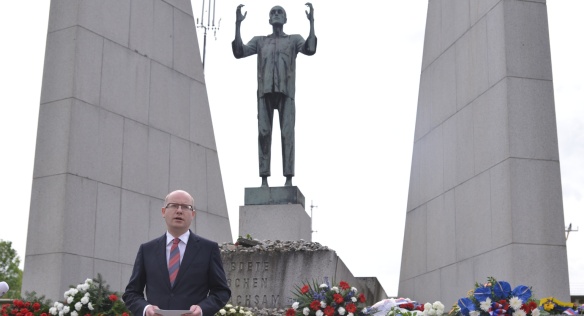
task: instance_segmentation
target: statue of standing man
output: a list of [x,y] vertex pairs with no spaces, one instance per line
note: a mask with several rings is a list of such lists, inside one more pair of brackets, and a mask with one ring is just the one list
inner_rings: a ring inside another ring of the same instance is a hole
[[236,32],[232,47],[235,58],[243,58],[257,53],[258,85],[257,97],[258,101],[258,125],[259,173],[262,180],[262,187],[268,187],[267,179],[270,175],[270,165],[273,116],[274,110],[278,110],[281,133],[283,168],[283,174],[286,178],[285,186],[292,186],[292,178],[294,174],[294,157],[295,93],[296,59],[298,52],[311,56],[316,52],[317,41],[314,31],[314,11],[311,3],[306,3],[310,10],[306,15],[310,23],[310,30],[307,40],[296,34],[290,35],[283,33],[283,26],[287,22],[286,11],[280,6],[276,6],[271,9],[269,15],[269,22],[272,26],[273,30],[272,34],[265,36],[254,36],[245,46],[241,40],[240,27],[247,14],[242,15],[241,8],[245,5],[238,5],[236,12]]

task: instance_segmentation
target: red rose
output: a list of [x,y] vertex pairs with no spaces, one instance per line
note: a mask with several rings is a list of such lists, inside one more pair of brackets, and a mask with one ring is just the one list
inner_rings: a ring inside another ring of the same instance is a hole
[[318,300],[314,300],[310,305],[310,309],[311,309],[315,311],[321,310],[320,309],[320,302]]
[[48,316],[48,314],[46,313],[41,313],[41,315],[39,316]]
[[121,316],[129,316],[129,314],[125,312],[121,314],[123,315]]
[[359,302],[364,303],[366,302],[366,300],[365,296],[361,293],[362,294],[359,294],[358,298]]
[[324,315],[329,316],[334,316],[335,310],[332,306],[327,306],[324,310]]
[[346,305],[345,309],[350,313],[355,313],[357,308],[356,308],[355,304],[351,303],[350,303]]
[[289,308],[286,312],[286,316],[295,316],[296,313],[294,309],[293,308]]
[[41,305],[37,302],[35,302],[32,306],[34,311],[38,311],[40,309]]
[[341,304],[344,300],[343,296],[337,293],[338,294],[334,294],[333,297],[334,302],[338,303],[336,304]]
[[113,302],[117,301],[118,297],[114,294],[110,294],[112,295],[109,295],[109,299]]
[[346,290],[350,288],[349,284],[347,282],[343,281],[342,280],[339,284],[339,287],[344,290]]
[[301,293],[304,294],[308,293],[309,289],[309,286],[308,285],[304,285],[301,289]]
[[34,316],[34,314],[33,313],[29,311],[30,312],[25,313],[25,316]]

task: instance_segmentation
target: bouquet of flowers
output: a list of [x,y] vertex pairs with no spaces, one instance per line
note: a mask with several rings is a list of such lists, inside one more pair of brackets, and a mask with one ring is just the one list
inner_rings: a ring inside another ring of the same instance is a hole
[[31,316],[48,316],[48,310],[51,303],[48,299],[47,301],[44,296],[37,297],[35,292],[29,293],[27,292],[25,298],[21,299],[16,299],[11,302],[13,303],[6,303],[1,305],[0,316],[12,316],[16,315]]
[[531,288],[523,285],[519,285],[512,290],[510,283],[503,281],[498,281],[490,276],[487,283],[483,285],[476,283],[474,291],[470,291],[468,296],[458,300],[458,305],[460,309],[460,313],[465,316],[501,316],[505,315],[520,316],[539,316],[540,312],[537,302],[532,297]]
[[373,306],[366,308],[366,314],[377,316],[422,316],[441,316],[444,312],[444,306],[441,302],[437,301],[433,303],[420,304],[407,298],[397,298],[399,299],[389,298],[376,303]]
[[325,277],[325,282],[319,285],[317,281],[313,281],[311,284],[307,282],[301,286],[296,286],[294,302],[290,308],[286,312],[286,316],[347,316],[362,315],[364,311],[365,296],[361,293],[359,293],[357,288],[350,286],[346,281],[340,281],[338,285],[331,286]]
[[253,316],[253,313],[247,308],[242,307],[238,306],[234,306],[230,304],[226,304],[224,308],[220,309],[215,315],[216,316]]
[[540,301],[540,306],[542,306],[545,311],[551,314],[562,314],[568,311],[567,314],[572,315],[576,314],[575,307],[576,309],[576,305],[570,302],[563,302],[558,300],[553,297],[549,297],[547,298],[542,298]]
[[37,302],[33,302],[33,303],[16,299],[17,300],[13,300],[12,304],[3,304],[0,311],[0,315],[5,316],[19,315],[38,316],[47,316],[46,310],[41,310],[41,304]]
[[124,303],[118,298],[118,294],[109,291],[109,286],[106,285],[99,273],[97,279],[87,279],[82,283],[64,292],[64,297],[65,301],[61,302],[55,302],[53,306],[48,310],[51,315],[65,316],[68,315],[72,316],[95,315],[111,316],[116,315],[129,316],[129,312]]

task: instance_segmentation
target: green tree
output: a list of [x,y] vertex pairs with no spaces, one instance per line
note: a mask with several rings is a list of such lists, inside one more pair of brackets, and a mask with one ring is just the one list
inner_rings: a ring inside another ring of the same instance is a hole
[[8,241],[0,240],[0,281],[5,281],[9,286],[9,291],[5,294],[3,298],[20,298],[20,294],[22,285],[22,270],[19,269],[20,260],[16,252],[12,247],[12,242]]

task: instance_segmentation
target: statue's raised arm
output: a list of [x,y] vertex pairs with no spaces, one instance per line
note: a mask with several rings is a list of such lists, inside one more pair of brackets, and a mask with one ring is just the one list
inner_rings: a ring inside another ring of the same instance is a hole
[[243,55],[243,44],[240,31],[241,23],[246,17],[247,13],[247,11],[242,16],[241,9],[241,8],[245,5],[241,4],[237,6],[236,13],[236,20],[235,24],[236,24],[235,34],[235,38],[232,47],[233,53],[236,58],[241,58]]
[[305,5],[309,7],[309,11],[305,11],[308,20],[309,20],[310,24],[310,28],[309,35],[307,38],[305,45],[306,54],[309,55],[313,55],[316,51],[316,38],[314,28],[314,10],[313,5],[309,2],[308,1]]

